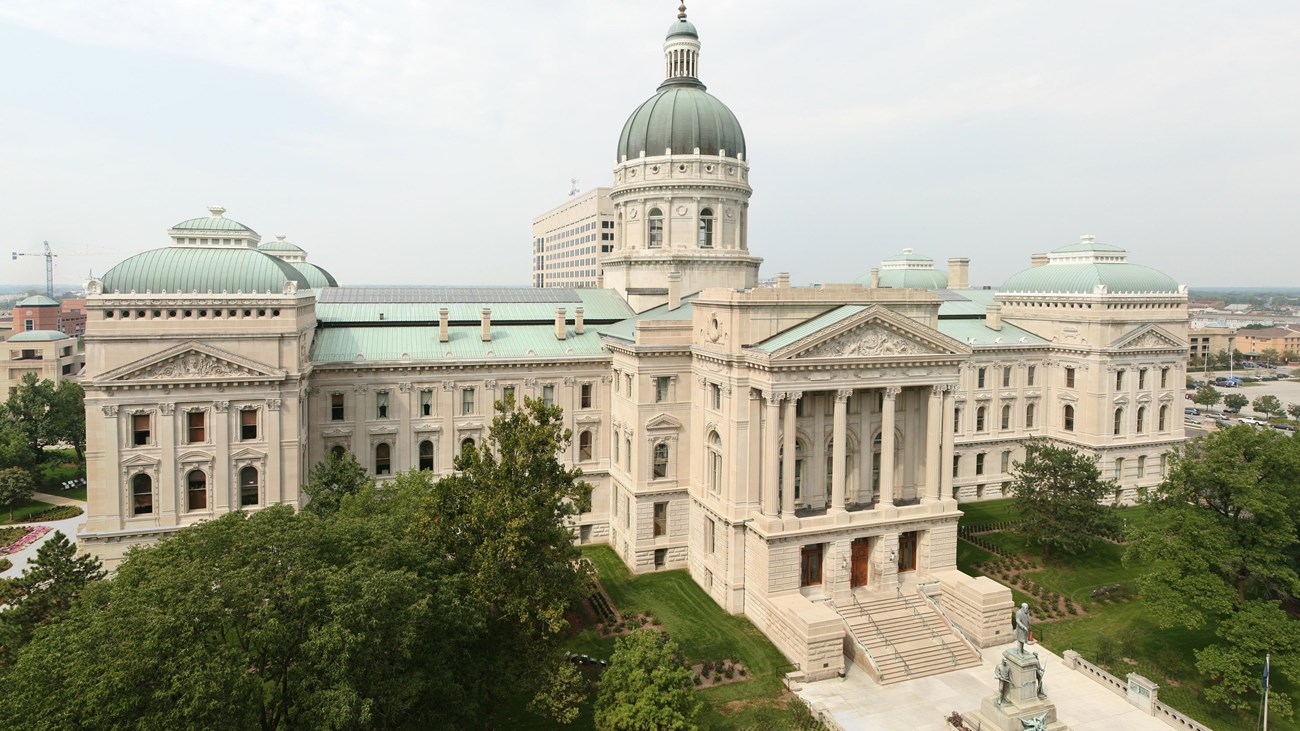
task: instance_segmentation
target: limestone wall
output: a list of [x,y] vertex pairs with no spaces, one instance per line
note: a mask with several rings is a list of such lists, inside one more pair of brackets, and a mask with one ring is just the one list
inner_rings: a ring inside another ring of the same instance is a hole
[[1013,638],[1012,619],[1014,603],[1009,589],[986,577],[971,577],[955,569],[943,571],[932,572],[932,576],[940,581],[942,592],[939,602],[947,617],[961,629],[974,644],[981,647],[987,647],[1008,642]]

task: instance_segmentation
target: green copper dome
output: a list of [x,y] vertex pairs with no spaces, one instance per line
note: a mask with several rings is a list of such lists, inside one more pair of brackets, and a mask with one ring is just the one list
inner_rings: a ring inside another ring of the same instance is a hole
[[727,157],[738,157],[746,152],[744,133],[736,117],[726,105],[705,91],[705,87],[694,79],[672,79],[660,86],[657,94],[643,103],[630,115],[620,135],[616,160],[639,158],[643,151],[648,156],[660,156],[668,148],[675,154],[692,154],[697,147],[702,155],[717,155],[724,150]]
[[305,250],[294,244],[280,239],[280,240],[258,243],[257,250],[265,252],[276,253],[284,253],[295,254],[300,253],[305,255]]
[[337,287],[338,284],[334,277],[326,270],[314,264],[306,262],[292,262],[291,265],[298,271],[299,271],[313,289],[319,289],[327,287]]
[[1093,236],[1084,236],[1079,242],[1054,249],[1047,257],[1047,263],[1024,270],[1011,276],[999,290],[1003,293],[1069,294],[1093,294],[1099,286],[1104,286],[1106,294],[1178,294],[1181,286],[1168,275],[1153,269],[1128,262],[1126,250],[1117,246],[1097,242]]
[[310,288],[311,284],[293,265],[255,249],[243,247],[196,247],[173,246],[144,252],[131,257],[114,266],[102,278],[103,292],[171,293],[282,293],[286,281],[295,281],[300,289]]
[[698,34],[695,26],[685,18],[681,18],[671,24],[666,35],[667,38],[680,35],[688,36],[698,38]]

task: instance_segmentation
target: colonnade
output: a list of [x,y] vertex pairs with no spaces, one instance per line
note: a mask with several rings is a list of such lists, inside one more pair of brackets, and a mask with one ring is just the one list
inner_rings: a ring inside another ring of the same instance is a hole
[[[882,399],[880,419],[879,495],[874,508],[894,507],[898,498],[896,494],[895,434],[897,401],[903,389],[928,388],[925,428],[924,488],[921,497],[922,502],[936,501],[952,492],[952,471],[941,466],[950,461],[954,446],[954,385],[933,385],[929,386],[889,386],[881,388],[841,388],[834,391],[831,450],[831,490],[828,514],[846,513],[846,469],[848,449],[848,400],[855,394],[880,392]],[[760,511],[765,515],[795,518],[797,405],[804,392],[765,390],[762,395],[766,411],[761,440],[763,455]],[[872,450],[870,434],[862,437],[862,449]]]

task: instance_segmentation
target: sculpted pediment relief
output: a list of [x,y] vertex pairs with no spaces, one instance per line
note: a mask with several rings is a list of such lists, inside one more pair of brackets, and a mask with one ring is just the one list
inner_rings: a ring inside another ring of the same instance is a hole
[[840,336],[804,351],[794,357],[801,358],[828,357],[859,357],[931,354],[933,350],[911,339],[876,325],[864,325]]
[[1119,338],[1110,345],[1111,349],[1124,350],[1141,350],[1175,348],[1182,350],[1186,349],[1187,343],[1182,341],[1155,325],[1147,325]]
[[773,359],[840,358],[892,358],[896,357],[964,355],[971,351],[967,346],[900,314],[878,305],[872,305],[853,315],[810,334],[772,353]]
[[284,371],[218,348],[191,340],[149,357],[105,373],[97,380],[101,382],[142,381],[178,382],[199,380],[210,382],[234,380],[280,378],[284,376]]

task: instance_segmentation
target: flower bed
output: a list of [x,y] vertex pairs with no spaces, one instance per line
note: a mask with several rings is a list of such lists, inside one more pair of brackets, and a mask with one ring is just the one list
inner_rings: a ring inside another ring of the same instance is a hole
[[43,526],[34,526],[29,528],[25,529],[25,534],[16,540],[0,548],[0,556],[10,555],[20,551],[49,532],[50,528]]

